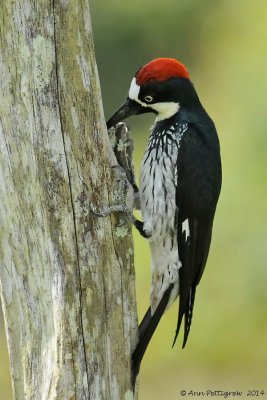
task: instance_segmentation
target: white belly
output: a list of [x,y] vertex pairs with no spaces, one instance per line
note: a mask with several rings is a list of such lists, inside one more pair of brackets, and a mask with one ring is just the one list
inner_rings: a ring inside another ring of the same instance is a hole
[[177,217],[176,196],[177,174],[176,170],[177,166],[178,147],[166,138],[162,139],[162,145],[157,148],[148,149],[151,144],[151,140],[143,158],[140,183],[140,198],[142,217],[144,224],[144,230],[152,236],[149,237],[152,259],[151,309],[154,312],[162,296],[171,283],[175,285],[169,304],[174,301],[178,294],[179,290],[179,278],[178,271],[181,265],[179,260],[177,238],[177,233],[175,229],[175,221]]
[[172,157],[165,159],[164,153],[161,153],[156,159],[156,150],[154,149],[150,151],[149,157],[146,152],[142,165],[140,187],[140,201],[143,221],[144,223],[144,230],[151,235],[149,241],[161,240],[169,234],[174,228],[176,209],[176,203],[175,199],[176,195],[176,183],[175,168],[177,157],[177,152],[173,151]]

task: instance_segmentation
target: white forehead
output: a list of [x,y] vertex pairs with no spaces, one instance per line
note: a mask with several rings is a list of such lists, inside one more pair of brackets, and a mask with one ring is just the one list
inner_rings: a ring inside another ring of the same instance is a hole
[[136,82],[136,78],[134,77],[131,83],[129,91],[129,98],[133,100],[138,101],[139,91],[140,93],[140,87]]
[[140,87],[136,82],[136,78],[134,77],[131,83],[128,96],[131,99],[142,105],[144,107],[149,107],[156,111],[157,115],[156,121],[157,120],[158,121],[170,118],[172,116],[179,111],[180,106],[178,102],[162,102],[154,103],[149,105],[143,102],[139,99]]

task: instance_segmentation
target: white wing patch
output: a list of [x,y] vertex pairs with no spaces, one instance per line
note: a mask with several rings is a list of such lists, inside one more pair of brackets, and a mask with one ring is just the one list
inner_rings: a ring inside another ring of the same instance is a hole
[[187,218],[182,224],[182,233],[186,232],[185,233],[186,236],[185,240],[187,241],[188,238],[190,238],[190,234],[189,221]]

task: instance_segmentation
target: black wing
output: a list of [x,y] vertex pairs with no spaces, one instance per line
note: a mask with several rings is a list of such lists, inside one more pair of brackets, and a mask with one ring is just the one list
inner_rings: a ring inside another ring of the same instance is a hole
[[184,334],[183,347],[185,346],[189,333],[192,317],[196,288],[202,276],[208,256],[211,239],[213,220],[221,186],[221,168],[219,144],[217,134],[214,125],[205,131],[200,130],[196,125],[190,124],[187,130],[181,138],[177,165],[178,171],[178,179],[176,195],[176,202],[178,210],[178,219],[177,223],[179,256],[182,266],[179,271],[180,286],[179,303],[179,311],[176,331],[173,346],[177,338],[183,317],[184,317]]

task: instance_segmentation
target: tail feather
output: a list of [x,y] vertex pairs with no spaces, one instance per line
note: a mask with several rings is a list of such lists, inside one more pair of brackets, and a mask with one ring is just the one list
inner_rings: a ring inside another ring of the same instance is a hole
[[[183,318],[188,312],[190,293],[190,267],[191,267],[190,263],[191,259],[190,252],[191,251],[190,246],[190,241],[184,241],[184,244],[180,251],[180,255],[184,261],[182,266],[179,271],[180,286],[179,289],[179,310],[178,315],[177,326],[173,343],[172,347],[174,346],[178,336]],[[178,238],[178,242],[184,240],[182,233]]]
[[149,328],[150,322],[152,317],[151,316],[151,307],[149,307],[139,326],[138,330],[139,332],[139,342],[141,341],[144,336],[146,332]]
[[179,332],[183,318],[184,316],[184,334],[182,348],[184,348],[186,344],[190,330],[193,315],[193,311],[195,296],[196,289],[197,288],[193,287],[190,290],[189,297],[186,304],[184,305],[179,305],[179,312],[178,317],[177,326],[174,339],[172,346],[173,347],[174,346],[179,333]]
[[153,315],[151,315],[151,308],[148,309],[139,327],[139,340],[137,345],[132,355],[132,383],[133,389],[135,386],[135,381],[140,369],[141,362],[149,343],[166,308],[168,304],[171,292],[174,286],[175,285],[171,284],[162,297],[160,301],[158,306]]
[[181,307],[179,305],[179,312],[178,316],[177,327],[175,333],[175,335],[172,346],[173,348],[175,344],[179,333],[182,321],[184,314],[182,311]]
[[185,347],[188,337],[192,320],[192,315],[194,303],[196,287],[195,278],[196,272],[194,271],[195,265],[200,266],[197,270],[197,275],[201,266],[201,264],[198,256],[197,247],[197,242],[199,226],[198,221],[194,220],[188,220],[190,233],[190,237],[188,241],[182,228],[183,224],[183,218],[180,216],[179,223],[180,228],[178,234],[179,254],[182,261],[182,266],[179,271],[180,284],[179,303],[179,308],[177,324],[173,345],[174,346],[180,330],[182,321],[184,317],[184,335],[182,347],[183,349]]
[[185,314],[184,333],[184,337],[182,347],[183,348],[185,347],[190,330],[192,320],[194,303],[195,297],[196,288],[191,288],[190,292],[189,303]]

